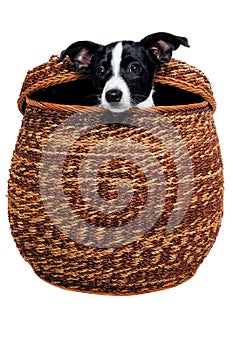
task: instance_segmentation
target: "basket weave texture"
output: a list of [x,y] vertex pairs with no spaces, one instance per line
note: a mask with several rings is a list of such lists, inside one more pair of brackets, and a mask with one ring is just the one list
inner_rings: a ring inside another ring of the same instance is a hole
[[[19,109],[24,115],[11,165],[8,191],[9,217],[12,234],[20,253],[32,267],[37,275],[49,283],[69,290],[103,294],[126,295],[150,292],[176,286],[192,277],[212,247],[219,232],[223,211],[223,172],[221,154],[213,116],[216,105],[209,82],[203,73],[187,64],[173,59],[156,74],[155,81],[189,91],[202,97],[202,102],[191,104],[171,106],[159,106],[143,110],[133,110],[123,116],[111,115],[101,108],[36,101],[30,96],[41,89],[86,78],[76,72],[68,58],[59,63],[57,56],[52,56],[48,62],[29,71],[25,79],[18,102]],[[116,211],[108,209],[125,192],[130,193],[131,200],[123,205],[120,200]],[[82,195],[86,192],[92,197],[96,185],[99,197],[95,206]],[[97,180],[93,187],[93,163],[98,165]],[[115,148],[105,152],[102,147],[115,141]],[[149,153],[155,161],[154,165],[142,155]],[[128,160],[123,150],[126,143],[130,154]],[[84,171],[83,166],[86,156],[89,160]],[[131,151],[136,144],[141,152]],[[81,168],[84,176],[80,179]],[[123,187],[119,193],[120,183]]]

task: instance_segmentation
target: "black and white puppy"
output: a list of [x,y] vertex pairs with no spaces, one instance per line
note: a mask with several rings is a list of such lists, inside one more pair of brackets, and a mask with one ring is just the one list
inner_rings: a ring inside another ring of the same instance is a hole
[[99,102],[100,106],[113,112],[122,112],[133,107],[142,108],[150,107],[154,105],[153,98],[153,79],[155,73],[161,65],[170,61],[172,55],[172,51],[177,49],[181,45],[189,47],[188,40],[184,37],[176,36],[168,33],[160,32],[146,37],[139,42],[125,41],[115,42],[105,46],[88,41],[79,41],[74,43],[61,53],[59,61],[62,61],[67,54],[74,64],[76,69],[83,73],[91,74],[94,86],[99,97]]

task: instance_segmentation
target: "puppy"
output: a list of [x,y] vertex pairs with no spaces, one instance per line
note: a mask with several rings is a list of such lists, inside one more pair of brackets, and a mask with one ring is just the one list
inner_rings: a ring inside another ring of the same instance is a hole
[[114,42],[105,46],[88,41],[79,41],[74,43],[62,52],[59,60],[62,61],[67,54],[74,64],[75,68],[79,71],[86,74],[91,74],[94,86],[99,97],[99,105],[108,110],[115,112],[123,112],[133,107],[136,107],[141,109],[150,107],[154,105],[153,98],[153,81],[154,75],[160,66],[165,63],[169,62],[172,56],[172,51],[177,49],[181,45],[189,47],[188,40],[184,37],[176,36],[168,33],[160,32],[146,37],[139,42],[127,41]]

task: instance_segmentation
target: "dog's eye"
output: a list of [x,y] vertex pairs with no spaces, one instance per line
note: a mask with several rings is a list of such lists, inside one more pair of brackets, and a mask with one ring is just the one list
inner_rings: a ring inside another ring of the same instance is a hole
[[96,76],[99,78],[104,78],[104,77],[106,73],[106,72],[103,66],[98,66],[95,71]]
[[129,73],[135,74],[139,74],[142,70],[142,68],[140,64],[135,62],[136,63],[131,63],[128,67],[128,69]]

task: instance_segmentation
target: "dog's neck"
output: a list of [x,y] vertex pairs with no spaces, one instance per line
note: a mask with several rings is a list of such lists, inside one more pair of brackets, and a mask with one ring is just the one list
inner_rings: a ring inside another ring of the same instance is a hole
[[151,92],[147,99],[146,100],[142,102],[135,106],[138,108],[141,109],[150,108],[148,107],[153,107],[154,105],[153,95],[154,93],[154,89],[152,88]]

